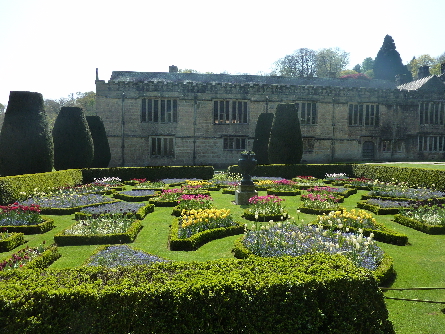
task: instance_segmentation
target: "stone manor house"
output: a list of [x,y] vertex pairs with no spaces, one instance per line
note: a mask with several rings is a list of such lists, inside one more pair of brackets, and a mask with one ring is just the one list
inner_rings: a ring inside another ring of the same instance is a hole
[[364,161],[400,161],[445,160],[445,64],[441,66],[442,76],[430,76],[428,67],[420,68],[419,79],[402,85],[382,80],[331,78],[296,78],[273,76],[179,73],[176,66],[170,66],[169,72],[147,72],[113,71],[109,81],[100,80],[96,69],[96,111],[103,121],[107,134],[112,155],[110,166],[209,165],[220,167],[236,164],[241,151],[251,149],[258,117],[261,113],[274,113],[279,103],[296,103],[300,119],[304,146],[303,163],[316,163]]

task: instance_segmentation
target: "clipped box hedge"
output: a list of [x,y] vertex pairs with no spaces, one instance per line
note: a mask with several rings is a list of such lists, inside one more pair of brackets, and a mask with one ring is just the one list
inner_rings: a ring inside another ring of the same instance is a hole
[[81,170],[72,169],[68,170],[63,170],[44,173],[28,174],[12,176],[0,177],[0,204],[5,205],[24,200],[34,193],[35,190],[42,191],[47,191],[48,189],[52,189],[82,184],[83,179]]
[[[159,196],[159,194],[155,192],[152,194],[148,195],[134,196],[121,193],[118,192],[113,194],[113,197],[117,199],[123,200],[129,202],[138,202],[147,201],[152,198],[156,196]],[[140,190],[141,192],[144,190]]]
[[362,333],[395,333],[386,308],[383,294],[371,272],[356,267],[342,255],[314,254],[300,257],[260,258],[242,260],[228,259],[204,262],[178,262],[114,269],[93,267],[64,270],[20,271],[0,275],[0,332],[12,334],[28,332],[41,333],[114,333],[241,333],[301,333],[308,334],[331,333],[353,334]]
[[128,229],[126,233],[120,233],[100,235],[99,234],[93,235],[73,235],[65,234],[66,229],[59,233],[54,236],[54,240],[57,245],[64,246],[86,245],[105,244],[113,244],[132,243],[142,228],[141,220],[135,220]]
[[182,239],[178,238],[179,223],[179,219],[174,219],[170,229],[169,240],[169,246],[170,250],[175,251],[193,251],[197,249],[206,243],[210,242],[210,241],[230,236],[239,234],[244,233],[244,226],[241,222],[237,222],[234,226],[218,228],[206,230],[195,234],[188,238]]
[[41,207],[40,209],[42,214],[57,215],[70,215],[75,213],[84,208],[89,207],[96,206],[118,202],[119,200],[110,198],[110,200],[105,202],[90,204],[73,207],[59,208],[49,208]]
[[428,234],[436,235],[441,234],[445,234],[445,226],[443,225],[429,225],[415,219],[406,216],[402,214],[398,214],[394,216],[394,221],[400,224],[414,229]]
[[2,239],[0,239],[0,252],[4,252],[9,251],[15,248],[20,245],[25,243],[24,237],[24,233],[18,233],[12,232],[9,237]]
[[48,217],[41,216],[42,220],[42,222],[38,224],[34,225],[24,225],[4,226],[0,226],[0,228],[5,228],[10,232],[15,232],[22,233],[26,235],[33,234],[40,234],[49,231],[54,228],[54,220]]
[[391,208],[387,207],[383,208],[379,206],[370,204],[365,201],[358,201],[357,204],[357,208],[367,210],[374,213],[378,215],[394,215],[399,213],[402,208],[398,207],[395,207]]

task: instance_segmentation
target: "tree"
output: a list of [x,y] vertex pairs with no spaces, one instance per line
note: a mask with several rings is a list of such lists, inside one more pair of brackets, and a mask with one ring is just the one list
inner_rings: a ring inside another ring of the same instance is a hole
[[275,62],[274,66],[275,66],[274,72],[281,76],[298,77],[311,77],[315,75],[316,51],[306,48],[300,48],[295,51],[291,54],[284,57]]
[[95,92],[92,91],[83,93],[77,91],[76,96],[73,107],[74,106],[82,108],[86,116],[87,115],[91,115],[95,114],[95,108],[96,96]]
[[84,114],[82,109],[78,107],[62,107],[58,115],[53,128],[54,154],[54,166],[56,170],[72,169],[87,168],[91,165],[94,155],[94,149],[92,137]]
[[383,44],[378,53],[375,59],[374,66],[374,77],[377,79],[381,79],[395,82],[396,75],[399,75],[402,79],[402,83],[412,81],[412,76],[407,67],[403,65],[402,60],[399,53],[396,49],[394,41],[392,37],[386,34]]
[[269,164],[268,153],[268,147],[271,129],[274,117],[274,113],[261,113],[258,118],[255,130],[255,135],[252,149],[255,153],[258,164]]
[[338,48],[329,48],[318,51],[316,58],[316,73],[317,77],[329,77],[333,75],[337,78],[341,70],[345,69],[349,62],[349,53],[346,52]]
[[3,113],[5,110],[5,106],[4,105],[0,103],[0,113]]
[[23,91],[12,91],[10,94],[8,105],[0,135],[0,169],[2,175],[13,175],[49,172],[53,169],[54,155],[54,150],[52,138],[48,128],[48,124],[44,110],[43,96],[39,93]]
[[360,64],[356,64],[353,68],[353,72],[354,71],[357,73],[361,73],[362,71],[361,65]]
[[365,71],[373,70],[374,65],[374,61],[373,58],[369,57],[368,57],[364,59],[361,65],[362,73],[367,72]]
[[409,70],[411,71],[413,78],[417,78],[418,76],[418,71],[421,66],[429,66],[430,68],[430,74],[433,75],[440,75],[440,65],[445,59],[445,54],[442,55],[443,59],[444,58],[441,62],[441,56],[440,56],[436,58],[433,57],[428,54],[425,54],[418,57],[413,57],[409,64]]
[[108,139],[106,133],[105,128],[102,121],[99,116],[86,116],[87,123],[90,130],[93,142],[94,150],[94,157],[90,167],[93,168],[107,168],[111,159],[111,154]]
[[279,104],[277,107],[270,134],[270,138],[268,148],[268,153],[269,163],[274,164],[296,164],[300,162],[303,154],[303,144],[298,112],[295,104]]

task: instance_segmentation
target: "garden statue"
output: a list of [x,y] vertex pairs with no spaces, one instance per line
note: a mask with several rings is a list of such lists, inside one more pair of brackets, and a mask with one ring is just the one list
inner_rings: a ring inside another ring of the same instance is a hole
[[254,183],[251,179],[251,173],[255,168],[257,164],[257,160],[255,158],[255,153],[251,151],[243,151],[237,165],[240,167],[243,178],[240,185],[238,190],[236,190],[235,195],[235,203],[238,205],[249,205],[249,199],[257,194]]

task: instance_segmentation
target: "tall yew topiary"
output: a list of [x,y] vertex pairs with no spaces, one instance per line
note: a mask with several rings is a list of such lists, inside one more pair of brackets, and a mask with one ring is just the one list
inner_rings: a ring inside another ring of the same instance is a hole
[[399,53],[396,49],[395,43],[392,37],[388,35],[386,35],[383,43],[375,59],[374,64],[374,79],[382,79],[392,81],[394,82],[397,74],[402,77],[403,82],[407,82],[412,81],[412,75],[405,65],[403,65],[401,57]]
[[104,125],[102,121],[99,116],[85,116],[91,133],[94,149],[94,157],[90,167],[93,168],[107,168],[111,158],[111,154],[109,144]]
[[269,164],[296,164],[300,162],[303,154],[303,145],[298,112],[295,104],[279,104],[277,107],[271,130],[268,150]]
[[49,129],[46,115],[44,109],[44,103],[42,94],[36,92],[20,91],[11,91],[0,135],[0,171],[2,175],[11,175],[28,174],[48,172],[52,171],[54,159],[53,141]]
[[54,152],[54,166],[56,170],[73,169],[86,168],[90,167],[94,156],[94,151],[93,140],[84,114],[82,109],[78,107],[62,107],[56,119],[53,130]]
[[259,164],[269,164],[268,153],[268,147],[271,129],[274,117],[274,113],[261,113],[258,118],[255,130],[255,135],[252,149],[255,153],[256,159]]

